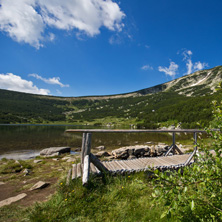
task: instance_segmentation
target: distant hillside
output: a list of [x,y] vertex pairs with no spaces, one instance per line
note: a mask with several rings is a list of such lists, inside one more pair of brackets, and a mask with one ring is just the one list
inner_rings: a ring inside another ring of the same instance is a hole
[[218,85],[222,80],[222,65],[212,69],[200,71],[190,74],[169,82],[145,89],[130,93],[116,95],[102,96],[78,97],[63,97],[43,96],[23,93],[4,90],[0,90],[0,123],[66,123],[81,124],[85,123],[99,125],[110,124],[135,124],[139,127],[154,128],[161,126],[169,126],[171,123],[176,125],[180,123],[183,128],[190,128],[201,127],[196,123],[199,122],[202,126],[206,126],[212,120],[211,101],[215,99],[217,100],[221,99],[221,95],[215,90]]

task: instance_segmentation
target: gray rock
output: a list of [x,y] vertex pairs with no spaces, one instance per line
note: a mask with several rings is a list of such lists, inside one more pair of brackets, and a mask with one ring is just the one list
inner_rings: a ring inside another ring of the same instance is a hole
[[37,163],[39,163],[43,161],[41,160],[35,160],[32,162]]
[[111,155],[107,152],[105,151],[101,151],[95,154],[96,157],[107,157]]
[[50,156],[55,155],[53,154],[60,155],[62,153],[70,153],[71,148],[69,147],[50,147],[52,148],[47,148],[42,150],[40,153],[40,155],[45,156]]
[[0,207],[7,206],[5,205],[10,205],[10,204],[18,201],[26,197],[28,195],[24,193],[18,195],[17,196],[11,197],[7,199],[0,201]]
[[4,185],[5,183],[4,182],[0,182],[0,185]]
[[105,146],[99,146],[94,149],[102,150],[105,150]]
[[54,161],[58,161],[60,159],[56,158],[51,159]]
[[113,150],[112,153],[113,156],[118,159],[126,159],[130,157],[128,156],[132,156],[129,158],[134,158],[134,156],[139,157],[143,157],[146,151],[147,152],[151,149],[146,145],[136,145],[134,146],[130,146],[124,147],[117,149]]
[[25,169],[23,170],[24,176],[26,176],[30,175],[31,171],[29,169]]
[[116,149],[112,151],[112,155],[117,159],[127,159],[129,156],[128,152],[129,148],[127,147],[121,147],[123,148]]
[[50,183],[45,182],[41,181],[38,182],[30,188],[30,192],[31,191],[38,189],[42,189],[48,186]]

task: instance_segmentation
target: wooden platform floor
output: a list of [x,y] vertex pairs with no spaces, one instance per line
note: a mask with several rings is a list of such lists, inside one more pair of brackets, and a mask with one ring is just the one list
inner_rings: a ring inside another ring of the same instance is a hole
[[[140,158],[136,159],[128,160],[118,160],[106,161],[102,161],[102,163],[110,172],[115,174],[117,173],[134,172],[145,171],[150,169],[150,167],[155,168],[175,168],[183,165],[186,161],[189,158],[190,154],[182,154],[184,155],[179,155],[155,157]],[[78,164],[73,164],[72,167],[72,179],[74,179],[82,176],[82,167],[80,163]],[[99,174],[100,172],[91,162],[90,164],[90,173],[93,174]],[[193,161],[192,159],[191,164]]]

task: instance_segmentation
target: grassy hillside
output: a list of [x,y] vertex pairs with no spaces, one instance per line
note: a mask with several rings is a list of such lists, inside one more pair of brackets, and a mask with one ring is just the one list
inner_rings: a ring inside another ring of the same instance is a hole
[[140,128],[144,127],[149,128],[155,128],[164,126],[168,126],[172,124],[178,125],[179,123],[184,128],[197,128],[207,126],[212,119],[211,100],[217,100],[221,97],[220,93],[215,92],[215,88],[222,79],[222,67],[218,66],[213,69],[209,70],[200,71],[190,75],[182,77],[167,83],[132,93],[120,95],[107,96],[79,97],[71,97],[67,98],[63,97],[43,96],[22,93],[4,90],[0,90],[0,123],[64,123],[81,124],[102,125],[131,124],[135,124]]

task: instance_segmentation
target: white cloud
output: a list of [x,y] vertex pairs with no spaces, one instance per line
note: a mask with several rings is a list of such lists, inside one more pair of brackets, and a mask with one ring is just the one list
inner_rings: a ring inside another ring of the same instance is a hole
[[121,10],[118,4],[110,0],[33,0],[0,0],[0,30],[5,32],[17,42],[25,42],[39,49],[43,44],[44,40],[53,40],[55,36],[51,33],[45,33],[48,26],[49,27],[69,31],[74,29],[84,33],[89,36],[94,36],[100,33],[100,28],[103,26],[112,31],[121,31],[124,26],[122,21],[125,15]]
[[68,83],[67,85],[64,85],[64,84],[60,82],[60,78],[59,77],[55,77],[47,79],[42,77],[37,74],[29,74],[29,76],[30,76],[43,81],[48,84],[52,84],[55,85],[55,84],[60,86],[61,87],[69,87]]
[[149,65],[145,65],[140,68],[143,70],[153,70],[153,67]]
[[191,57],[192,53],[193,54],[191,50],[187,50],[185,49],[182,53],[183,57],[184,56],[183,60],[186,61],[187,73],[185,74],[190,74],[196,71],[201,70],[209,66],[208,65],[208,64],[203,62],[202,64],[200,61],[196,62],[193,64]]
[[47,89],[40,89],[35,86],[32,81],[28,81],[23,79],[19,76],[15,75],[11,73],[6,73],[8,74],[0,74],[0,88],[3,89],[11,90],[16,91],[29,93],[36,94],[48,95],[51,92]]
[[196,62],[195,62],[194,66],[194,70],[201,70],[207,67],[208,67],[208,63],[203,63],[205,62],[201,63],[200,61]]
[[169,68],[160,66],[159,65],[158,69],[160,72],[164,72],[165,74],[170,76],[173,77],[175,76],[177,71],[179,67],[175,62],[170,62],[170,64]]

